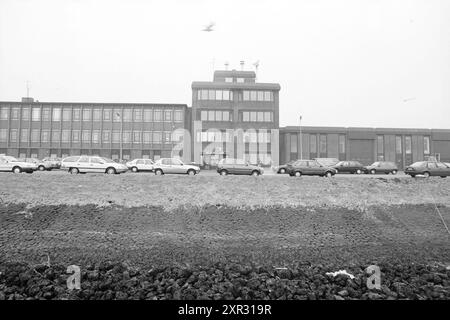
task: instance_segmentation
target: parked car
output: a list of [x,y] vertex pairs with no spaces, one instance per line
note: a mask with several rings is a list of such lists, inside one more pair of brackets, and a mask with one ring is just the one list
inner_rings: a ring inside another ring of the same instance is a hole
[[390,174],[389,173],[395,174],[398,172],[398,168],[396,164],[394,162],[384,161],[377,161],[370,165],[365,167],[365,173],[375,174],[378,173]]
[[116,162],[111,159],[106,158],[97,156],[70,156],[63,159],[61,164],[61,168],[66,169],[72,174],[85,173],[98,173],[117,174],[122,173],[127,171],[129,169],[124,164],[120,164]]
[[42,166],[39,166],[38,169],[42,171],[45,170],[47,170],[60,169],[61,165],[61,159],[59,158],[55,158],[47,157],[43,159],[42,160]]
[[287,163],[283,165],[281,165],[275,168],[277,173],[279,174],[283,174],[287,173],[287,166],[295,162],[297,160],[292,160]]
[[312,159],[315,160],[320,163],[320,164],[324,166],[331,167],[335,165],[339,162],[339,159],[335,158],[316,158]]
[[194,175],[200,173],[200,168],[197,166],[185,164],[180,160],[176,158],[161,158],[154,163],[154,171],[156,175],[171,174],[185,174]]
[[445,163],[434,161],[420,161],[415,163],[405,168],[404,172],[414,178],[417,175],[422,175],[426,177],[435,176],[439,176],[443,178],[450,176],[450,166]]
[[287,171],[290,176],[294,176],[299,177],[303,175],[314,175],[330,177],[334,176],[338,172],[334,168],[321,165],[320,163],[315,160],[298,160],[291,164],[287,166]]
[[154,163],[151,159],[134,159],[134,160],[127,162],[126,165],[132,172],[147,171],[151,172],[153,171]]
[[52,165],[50,162],[37,159],[38,158],[21,158],[17,160],[24,162],[36,164],[38,170],[41,171],[50,170],[52,169]]
[[356,161],[341,161],[331,167],[337,170],[337,173],[346,173],[359,174],[363,173],[367,170],[366,169],[360,162]]
[[9,172],[19,173],[24,172],[31,173],[37,170],[37,165],[33,163],[20,161],[13,157],[9,156],[0,156],[0,171]]
[[264,168],[250,164],[244,160],[231,158],[226,158],[219,161],[217,168],[217,172],[222,175],[234,174],[237,175],[249,175],[258,176],[264,174]]

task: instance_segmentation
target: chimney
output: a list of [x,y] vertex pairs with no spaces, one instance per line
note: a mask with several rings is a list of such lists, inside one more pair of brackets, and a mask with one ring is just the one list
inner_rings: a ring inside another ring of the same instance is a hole
[[225,62],[225,69],[227,72],[229,64],[228,62]]
[[241,70],[242,71],[244,71],[244,61],[241,60],[240,62]]
[[22,97],[22,102],[26,103],[30,103],[34,102],[34,99],[31,97]]

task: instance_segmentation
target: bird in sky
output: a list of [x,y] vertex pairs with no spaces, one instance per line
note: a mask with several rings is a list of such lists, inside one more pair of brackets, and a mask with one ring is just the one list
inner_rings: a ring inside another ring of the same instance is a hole
[[214,31],[213,28],[216,25],[214,24],[216,23],[212,22],[208,24],[208,26],[207,24],[203,30],[202,28],[202,31],[209,32]]

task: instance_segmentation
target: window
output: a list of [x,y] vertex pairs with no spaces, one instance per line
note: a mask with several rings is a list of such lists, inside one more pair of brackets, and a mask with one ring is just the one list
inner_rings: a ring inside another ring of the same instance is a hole
[[[54,143],[58,143],[60,142],[60,138],[61,132],[59,131],[52,131],[52,142]],[[62,141],[65,142],[69,142],[70,132],[70,130],[63,130],[62,133],[66,132],[67,136],[66,141]]]
[[258,91],[257,96],[257,100],[260,101],[264,101],[264,91]]
[[319,152],[322,153],[322,154],[327,152],[327,136],[325,135],[320,135],[319,138]]
[[122,114],[121,109],[114,109],[113,112],[113,122],[121,122],[122,120],[121,121],[121,116]]
[[201,121],[207,121],[208,119],[208,112],[204,110],[202,110],[201,113]]
[[180,130],[177,130],[172,133],[172,141],[177,142],[178,142],[182,141],[184,136],[184,132]]
[[171,142],[172,134],[171,132],[166,131],[164,132],[163,133],[163,137],[164,143],[169,143]]
[[257,91],[250,91],[250,100],[253,101],[257,101]]
[[214,110],[210,110],[209,112],[208,110],[208,120],[211,121],[215,121],[215,112]]
[[0,142],[6,142],[7,140],[7,129],[0,129]]
[[153,121],[153,110],[151,109],[144,109],[143,116],[144,123],[145,122],[149,122]]
[[159,122],[163,121],[162,120],[162,110],[154,110],[154,121]]
[[200,93],[201,100],[208,100],[208,90],[200,90],[200,92],[201,94]]
[[222,111],[216,111],[215,114],[215,121],[222,121],[223,117],[222,116]]
[[112,142],[115,143],[119,143],[120,141],[120,131],[112,131],[112,136],[111,134]]
[[123,110],[123,121],[126,122],[131,122],[132,120],[132,109],[128,109],[128,108]]
[[1,107],[0,110],[0,120],[7,120],[8,118],[8,114],[9,108],[5,107]]
[[94,109],[93,112],[93,120],[96,121],[101,121],[102,117],[101,118],[102,112],[102,110],[100,109]]
[[225,82],[232,83],[233,82],[233,78],[231,77],[226,77],[225,80]]
[[290,152],[293,153],[297,153],[297,135],[295,134],[291,134],[290,137],[290,150],[291,148]]
[[102,164],[103,164],[103,163],[102,159],[101,159],[97,157],[91,157],[90,160],[91,163]]
[[345,135],[339,135],[338,142],[339,153],[341,154],[345,154],[346,152],[346,139]]
[[172,111],[170,110],[165,110],[164,113],[164,121],[170,122],[171,120],[172,122]]
[[400,154],[404,153],[402,151],[402,137],[400,136],[396,136],[395,139],[396,143],[395,141],[396,154]]
[[143,132],[143,143],[146,144],[150,144],[151,142],[151,133],[150,131],[147,131]]
[[75,143],[79,143],[80,141],[80,131],[78,130],[73,130],[72,133],[72,142]]
[[142,120],[142,109],[136,109],[138,108],[134,109],[134,121],[141,122]]
[[208,90],[208,96],[209,100],[215,100],[215,90]]
[[75,108],[74,110],[73,108],[73,121],[80,121],[81,117],[81,110],[79,108]]
[[424,139],[424,153],[425,155],[429,155],[430,153],[430,138],[429,136],[425,136]]
[[103,112],[103,120],[108,121],[112,120],[111,119],[111,111],[113,110],[109,109],[104,109]]
[[251,122],[255,122],[257,119],[257,112],[250,112],[250,120]]
[[131,132],[129,131],[123,131],[123,143],[130,143],[131,141]]
[[39,142],[40,134],[40,130],[38,129],[32,129],[31,132],[31,142]]
[[222,114],[222,120],[225,121],[230,121],[230,112],[226,111],[225,110]]
[[181,110],[175,110],[174,113],[174,121],[177,122],[182,122],[183,120],[183,114]]
[[11,129],[10,132],[10,142],[12,143],[16,143],[17,141],[17,137],[18,133],[17,129]]
[[310,153],[314,153],[313,154],[317,153],[317,136],[315,135],[310,135]]
[[59,108],[53,108],[53,113],[52,117],[53,121],[61,121],[61,109]]
[[39,107],[35,107],[33,108],[32,109],[32,121],[40,121],[41,115],[41,109]]
[[272,121],[271,117],[272,119],[271,115],[272,117],[272,112],[264,112],[264,121],[266,122],[270,122]]
[[264,101],[272,101],[272,92],[270,91],[265,91],[264,94]]
[[384,137],[380,135],[378,135],[377,138],[377,151],[378,155],[383,155],[384,153]]
[[223,90],[222,93],[222,99],[226,101],[232,100],[232,96],[231,91],[227,90]]
[[245,101],[249,101],[250,99],[250,92],[248,91],[243,91],[243,100]]
[[133,143],[137,143],[135,144],[141,143],[141,132],[139,131],[134,131],[133,134]]
[[215,100],[222,100],[222,91],[220,90],[216,90],[215,93]]
[[162,143],[162,133],[158,131],[157,132],[153,132],[153,142],[156,143]]
[[236,82],[239,83],[244,83],[245,81],[245,79],[243,78],[236,78]]
[[85,143],[90,143],[91,138],[91,134],[90,130],[83,130],[82,133],[82,142]]
[[87,156],[81,156],[78,160],[77,162],[86,163],[90,162],[89,161],[89,157]]
[[26,107],[27,108],[23,108],[22,111],[22,120],[24,120],[28,121],[30,118],[30,109]]
[[85,109],[87,108],[83,109],[83,120],[85,121],[89,121],[91,116],[91,109],[89,108]]
[[21,139],[20,137],[21,142],[28,142],[28,133],[29,135],[28,129],[21,129]]
[[243,112],[243,122],[247,122],[250,121],[250,113],[248,112]]
[[410,136],[406,136],[405,139],[405,153],[407,154],[411,154],[412,152],[412,140]]
[[11,119],[13,120],[17,120],[19,119],[20,109],[18,108],[12,108],[11,111]]
[[[70,130],[62,130],[62,134],[61,139],[62,142],[66,143],[70,142]],[[56,136],[57,136],[57,140],[53,139],[54,142],[58,142],[59,140],[59,132],[53,132],[55,137]]]
[[264,112],[257,112],[257,121],[260,122],[264,122]]
[[92,133],[92,143],[99,143],[100,137],[100,130],[93,130]]

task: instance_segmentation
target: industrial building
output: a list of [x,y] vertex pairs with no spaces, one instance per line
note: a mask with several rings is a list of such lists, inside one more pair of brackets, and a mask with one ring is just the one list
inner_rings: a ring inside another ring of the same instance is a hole
[[400,168],[433,155],[442,161],[450,162],[450,129],[355,128],[333,127],[279,127],[279,101],[280,85],[276,83],[259,83],[253,71],[222,70],[214,72],[212,81],[193,81],[192,86],[192,107],[182,104],[145,104],[42,102],[35,101],[31,98],[23,98],[21,102],[0,102],[0,153],[22,158],[29,157],[63,157],[71,155],[98,155],[115,159],[152,158],[179,156],[185,161],[213,165],[223,158],[230,157],[245,159],[251,163],[266,166],[280,165],[294,159],[335,158],[342,160],[357,160],[366,165],[378,160],[394,161]]

